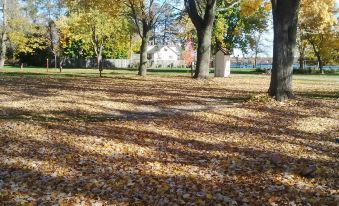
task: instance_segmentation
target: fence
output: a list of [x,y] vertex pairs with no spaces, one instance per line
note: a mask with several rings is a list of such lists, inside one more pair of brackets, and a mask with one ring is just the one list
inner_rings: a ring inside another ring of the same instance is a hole
[[[102,62],[102,67],[105,68],[129,68],[138,67],[139,63],[139,60],[135,59],[132,60],[128,59],[104,59]],[[92,68],[96,67],[97,64],[96,59],[83,59],[71,58],[73,59],[68,59],[64,60],[63,65],[66,68]],[[183,60],[162,60],[154,61],[150,60],[149,62],[148,60],[148,67],[151,68],[170,68],[174,67],[178,68],[179,67],[183,68],[186,67],[185,61]]]
[[[70,59],[65,59],[63,62],[63,66],[66,68],[93,68],[97,66],[97,62],[96,59],[81,59],[74,58]],[[127,68],[132,67],[131,62],[131,60],[127,59],[104,59],[102,62],[102,67],[105,68]]]

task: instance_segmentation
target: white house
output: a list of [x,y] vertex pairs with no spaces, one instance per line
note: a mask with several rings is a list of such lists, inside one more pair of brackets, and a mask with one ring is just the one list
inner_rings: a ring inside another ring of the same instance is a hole
[[149,45],[148,48],[147,52],[148,54],[148,59],[151,61],[157,62],[158,61],[175,61],[180,60],[180,53],[179,49],[175,46],[163,45]]

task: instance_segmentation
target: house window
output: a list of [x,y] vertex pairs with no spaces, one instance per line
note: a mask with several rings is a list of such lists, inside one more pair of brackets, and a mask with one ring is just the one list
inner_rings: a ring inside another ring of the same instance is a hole
[[171,55],[170,54],[169,59],[173,59],[173,56]]
[[166,48],[164,48],[164,51],[168,51],[168,49]]

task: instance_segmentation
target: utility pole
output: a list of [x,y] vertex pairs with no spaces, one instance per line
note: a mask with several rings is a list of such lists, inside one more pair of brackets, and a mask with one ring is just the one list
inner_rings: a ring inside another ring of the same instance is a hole
[[1,46],[0,63],[0,67],[4,67],[6,55],[7,47],[6,48],[7,34],[7,0],[3,0],[2,10],[3,16],[3,30],[1,38]]

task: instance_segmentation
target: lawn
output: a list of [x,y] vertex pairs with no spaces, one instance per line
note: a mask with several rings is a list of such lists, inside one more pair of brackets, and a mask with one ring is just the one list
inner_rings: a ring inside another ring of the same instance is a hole
[[338,158],[339,144],[335,142],[339,134],[339,82],[337,76],[296,75],[293,80],[296,99],[281,103],[274,102],[265,95],[269,84],[269,75],[234,74],[229,78],[217,78],[203,81],[190,79],[189,74],[177,72],[172,74],[151,72],[149,78],[136,77],[135,71],[117,70],[105,70],[104,78],[98,78],[95,70],[64,70],[62,74],[52,70],[48,74],[43,70],[23,71],[7,68],[0,73],[0,202],[5,205],[212,205],[337,205],[339,199]]

